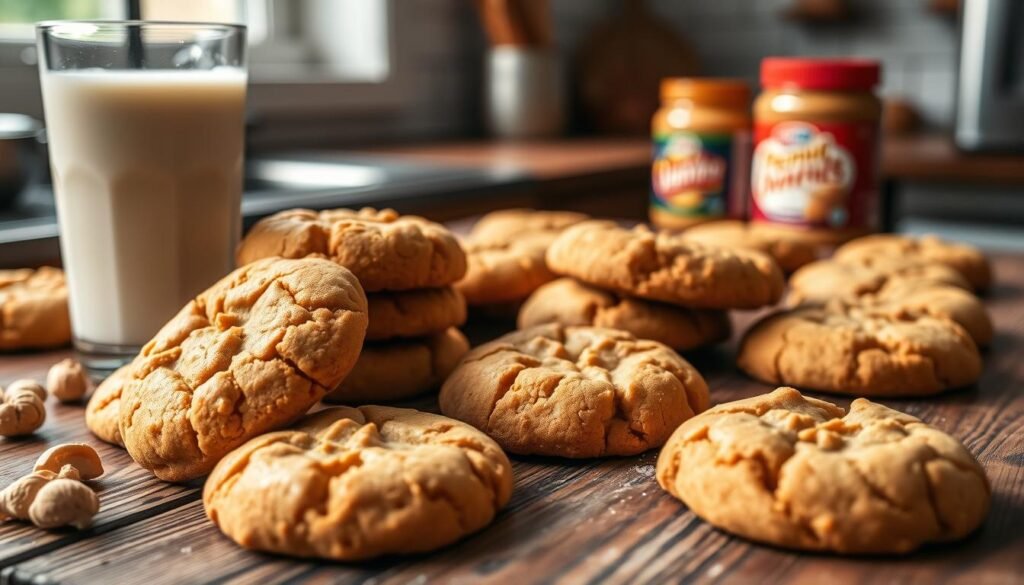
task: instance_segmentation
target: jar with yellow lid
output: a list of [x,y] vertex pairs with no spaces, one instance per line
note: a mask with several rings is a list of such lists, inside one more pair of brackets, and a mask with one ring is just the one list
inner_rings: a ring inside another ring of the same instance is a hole
[[761,76],[763,91],[754,104],[754,150],[751,173],[751,220],[765,228],[774,228],[819,244],[836,244],[874,230],[877,226],[879,135],[882,105],[873,90],[880,80],[880,65],[876,61],[853,59],[766,58],[762,61]]
[[711,220],[743,217],[749,169],[750,91],[744,81],[704,78],[669,78],[662,81],[661,88],[662,107],[655,113],[652,122],[653,154],[651,191],[649,213],[651,222],[660,228],[679,229]]

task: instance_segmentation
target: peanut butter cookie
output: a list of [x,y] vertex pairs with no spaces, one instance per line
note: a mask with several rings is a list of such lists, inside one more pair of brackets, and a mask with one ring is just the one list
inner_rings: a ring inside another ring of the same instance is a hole
[[568,227],[588,219],[587,215],[581,213],[566,211],[547,211],[527,209],[506,209],[486,214],[475,223],[468,238],[476,242],[488,244],[498,244],[510,242],[527,233],[534,234],[545,233],[554,238]]
[[89,400],[85,410],[85,419],[87,428],[98,438],[106,442],[119,446],[123,446],[119,425],[121,398],[124,386],[131,377],[131,364],[127,364],[112,373],[98,385]]
[[845,262],[870,262],[876,258],[893,258],[914,259],[946,265],[958,271],[971,285],[975,290],[988,289],[992,282],[991,268],[987,259],[979,249],[969,245],[946,241],[934,236],[912,237],[889,234],[878,234],[863,237],[850,241],[836,250],[835,259]]
[[519,454],[551,455],[576,458],[636,454],[661,445],[681,422],[706,409],[709,402],[708,388],[700,373],[667,346],[653,341],[639,340],[624,331],[586,327],[566,327],[551,324],[514,332],[470,351],[442,387],[438,402],[443,413],[471,424],[495,439],[507,451]]
[[366,298],[353,273],[325,259],[288,260],[278,258],[261,260],[239,268],[191,301],[144,347],[132,365],[131,377],[123,387],[118,422],[123,443],[134,460],[163,480],[184,481],[207,474],[221,457],[253,436],[287,425],[303,414],[346,376],[358,357],[367,325]]
[[457,328],[450,329],[427,337],[365,344],[357,362],[350,373],[339,386],[325,397],[326,401],[350,404],[389,402],[410,398],[438,388],[469,349],[469,342]]
[[971,285],[959,272],[945,265],[917,260],[894,257],[879,256],[875,258],[854,261],[822,260],[807,265],[796,271],[789,279],[790,290],[787,299],[792,305],[808,302],[822,303],[834,298],[860,298],[868,295],[887,296],[893,287],[904,291],[940,287],[953,287],[971,291]]
[[759,225],[736,220],[705,222],[687,229],[682,233],[684,240],[728,248],[739,248],[759,251],[773,257],[785,273],[790,273],[817,259],[816,247],[793,234],[763,230]]
[[492,440],[469,426],[448,418],[408,409],[368,406],[357,409],[343,407],[329,408],[308,416],[293,429],[258,436],[227,455],[216,467],[204,487],[203,500],[207,515],[226,535],[245,548],[297,556],[350,561],[394,554],[408,554],[436,550],[486,526],[509,500],[513,485],[513,472],[508,458]]
[[300,258],[317,255],[324,256],[351,270],[367,292],[443,287],[452,284],[462,278],[466,270],[466,257],[455,236],[445,227],[417,216],[402,216],[390,209],[380,210],[365,208],[360,210],[340,209],[317,212],[301,209],[280,212],[256,223],[239,245],[237,259],[240,266],[264,257]]
[[727,312],[718,310],[690,309],[658,302],[621,296],[588,286],[570,278],[561,278],[539,288],[524,304],[518,316],[518,328],[523,329],[545,323],[557,323],[568,326],[592,326],[626,331],[641,339],[657,341],[677,350],[685,351],[727,340],[731,333],[731,325]]
[[741,343],[737,360],[739,367],[753,377],[767,383],[791,385],[800,388],[867,396],[913,396],[928,395],[974,383],[981,374],[982,365],[977,346],[966,331],[954,322],[930,316],[835,301],[823,306],[800,307],[770,315],[754,325],[747,333]]
[[548,269],[545,259],[547,249],[557,236],[567,227],[587,219],[586,215],[570,212],[513,209],[490,213],[479,220],[464,243],[468,259],[467,275],[456,285],[471,305],[486,305],[511,303],[523,300],[541,285],[554,279],[555,275]]
[[958,440],[920,420],[862,398],[853,401],[849,413],[834,404],[803,396],[793,388],[780,388],[769,394],[719,405],[687,421],[675,431],[659,455],[656,474],[659,484],[704,520],[721,529],[746,538],[788,548],[854,554],[892,554],[909,552],[927,543],[951,541],[967,536],[983,522],[990,506],[990,486],[982,466]]
[[366,339],[372,341],[400,338],[421,337],[444,331],[450,327],[459,327],[466,321],[466,303],[461,294],[451,287],[375,293],[367,295],[369,316],[369,322]]
[[680,235],[667,232],[653,232],[642,226],[629,230],[610,222],[588,221],[569,228],[552,244],[547,253],[548,266],[557,273],[571,276],[588,284],[627,295],[698,308],[729,309],[751,309],[773,304],[781,298],[785,280],[779,267],[771,257],[756,251],[713,247],[683,239]]
[[71,328],[68,307],[68,296],[64,273],[58,268],[42,267],[37,269],[0,270],[0,350],[9,350],[51,348],[68,344],[71,340]]
[[897,318],[902,318],[926,315],[955,322],[967,332],[977,345],[984,347],[990,344],[994,336],[994,326],[983,302],[973,294],[960,288],[950,287],[939,287],[919,289],[915,287],[902,288],[897,286],[888,288],[886,294],[862,299],[862,302],[871,307],[875,311],[887,312]]

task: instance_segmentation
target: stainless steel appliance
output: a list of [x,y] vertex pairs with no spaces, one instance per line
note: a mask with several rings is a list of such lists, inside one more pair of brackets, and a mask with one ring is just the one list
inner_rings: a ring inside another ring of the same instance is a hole
[[962,0],[961,33],[955,136],[956,144],[963,150],[1024,149],[1024,0]]

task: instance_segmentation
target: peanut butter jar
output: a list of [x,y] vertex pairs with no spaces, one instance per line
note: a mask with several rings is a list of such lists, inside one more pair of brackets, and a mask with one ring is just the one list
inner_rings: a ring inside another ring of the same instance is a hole
[[705,78],[669,78],[663,80],[661,86],[662,107],[656,112],[652,120],[653,156],[649,214],[651,222],[661,228],[680,229],[711,220],[743,217],[748,183],[750,138],[750,90],[743,81]]
[[875,230],[878,220],[879,181],[878,177],[879,137],[882,103],[873,91],[880,81],[880,65],[874,61],[854,59],[833,60],[792,58],[767,58],[762,61],[761,76],[763,91],[754,103],[754,144],[750,188],[750,213],[752,221],[817,244],[834,245]]

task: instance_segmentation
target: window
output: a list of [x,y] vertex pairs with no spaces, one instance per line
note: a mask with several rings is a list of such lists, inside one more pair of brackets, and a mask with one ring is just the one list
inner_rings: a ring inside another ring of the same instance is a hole
[[244,22],[249,28],[250,108],[260,114],[296,111],[391,108],[403,103],[407,93],[404,89],[392,12],[398,9],[396,0],[174,0],[0,0],[0,71],[6,91],[0,92],[0,111],[22,111],[37,115],[41,114],[35,70],[34,21],[60,19],[122,19],[129,13],[129,2],[136,2],[143,18],[153,20]]

